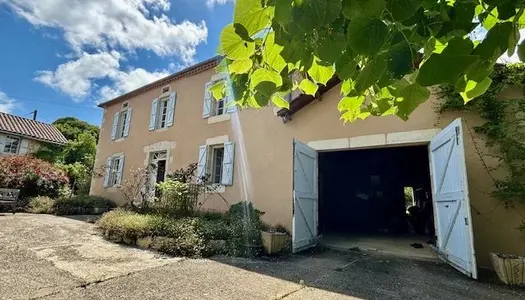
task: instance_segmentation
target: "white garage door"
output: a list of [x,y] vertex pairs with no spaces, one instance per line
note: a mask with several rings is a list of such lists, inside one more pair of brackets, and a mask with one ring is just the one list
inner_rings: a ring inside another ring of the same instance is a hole
[[461,119],[456,119],[433,139],[430,144],[430,160],[431,164],[435,222],[437,239],[437,247],[441,258],[468,276],[477,279],[477,270],[473,242],[473,237],[465,159]]
[[293,221],[292,225],[293,251],[295,253],[315,246],[318,240],[318,197],[317,178],[318,156],[316,150],[298,141],[294,140],[293,151],[294,158],[293,163]]

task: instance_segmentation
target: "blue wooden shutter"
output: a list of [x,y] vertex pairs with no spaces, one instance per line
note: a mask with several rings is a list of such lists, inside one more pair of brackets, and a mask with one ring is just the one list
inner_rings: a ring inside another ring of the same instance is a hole
[[213,82],[207,82],[205,85],[204,99],[203,110],[203,118],[207,118],[211,116],[212,102],[212,96],[210,90],[209,92],[209,88],[213,85]]
[[224,145],[224,154],[222,170],[221,179],[221,183],[224,185],[232,185],[233,183],[234,161],[234,153],[235,147],[234,142],[226,142]]
[[167,114],[167,126],[169,127],[173,125],[174,123],[175,116],[176,98],[176,92],[172,92],[169,97],[168,107]]
[[202,178],[206,175],[206,171],[207,151],[207,147],[208,146],[204,145],[199,147],[198,161],[197,168],[197,183],[202,183]]
[[109,186],[109,182],[111,171],[112,157],[108,157],[110,158],[107,158],[105,166],[104,179],[103,185],[104,187],[108,187]]
[[156,121],[158,108],[158,99],[154,99],[152,102],[151,107],[150,117],[149,128],[150,131],[155,130],[156,125]]
[[123,136],[126,137],[129,135],[129,130],[131,121],[132,109],[133,108],[129,108],[127,111],[126,120],[125,128],[124,129]]
[[118,112],[114,114],[113,124],[112,126],[111,139],[114,140],[116,139],[117,129],[119,121],[119,118],[120,112]]

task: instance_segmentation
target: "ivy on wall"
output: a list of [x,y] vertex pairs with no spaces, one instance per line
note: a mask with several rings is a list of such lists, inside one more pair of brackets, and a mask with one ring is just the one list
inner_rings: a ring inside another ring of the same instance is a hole
[[[491,154],[483,153],[477,148],[476,149],[487,171],[494,183],[494,188],[491,193],[494,198],[501,201],[498,205],[503,204],[507,208],[513,209],[519,212],[514,205],[518,203],[525,204],[525,96],[517,99],[500,99],[499,96],[505,87],[514,86],[524,89],[525,85],[525,64],[520,63],[507,65],[497,65],[491,75],[492,83],[486,93],[465,104],[460,94],[456,92],[452,85],[442,85],[440,93],[441,103],[439,109],[440,113],[453,110],[466,110],[477,113],[484,119],[485,123],[480,126],[473,127],[475,133],[484,136],[488,147],[493,150]],[[499,167],[505,168],[509,173],[502,179],[497,179],[491,175],[495,168],[489,168],[485,162],[485,157],[494,157],[500,162]],[[525,231],[525,217],[522,216],[524,222],[518,229]]]

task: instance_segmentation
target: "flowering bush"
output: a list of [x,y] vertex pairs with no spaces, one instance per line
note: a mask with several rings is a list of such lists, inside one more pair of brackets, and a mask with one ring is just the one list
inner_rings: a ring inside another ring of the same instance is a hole
[[68,178],[65,172],[61,169],[48,162],[42,160],[31,156],[9,156],[7,157],[0,157],[0,187],[20,189],[20,198],[24,199],[35,196],[42,196],[57,197],[61,188],[68,183]]

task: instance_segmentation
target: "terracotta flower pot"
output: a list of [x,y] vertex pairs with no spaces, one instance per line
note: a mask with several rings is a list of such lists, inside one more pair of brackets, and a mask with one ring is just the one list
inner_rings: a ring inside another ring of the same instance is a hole
[[516,255],[512,255],[496,253],[490,253],[492,263],[493,267],[499,278],[503,282],[508,285],[512,285],[525,286],[525,257],[520,256]]

